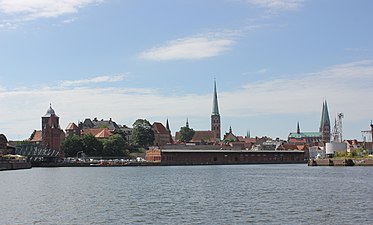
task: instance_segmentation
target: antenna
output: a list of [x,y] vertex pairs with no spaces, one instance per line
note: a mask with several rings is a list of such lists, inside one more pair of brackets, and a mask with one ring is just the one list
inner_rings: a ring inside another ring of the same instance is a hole
[[336,117],[335,122],[334,128],[333,135],[334,142],[341,142],[343,141],[342,130],[342,119],[344,118],[344,114],[341,112],[339,112]]

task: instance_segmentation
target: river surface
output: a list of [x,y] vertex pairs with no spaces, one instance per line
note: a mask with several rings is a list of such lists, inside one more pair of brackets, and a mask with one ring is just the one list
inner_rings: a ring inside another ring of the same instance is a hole
[[29,170],[7,171],[0,172],[0,224],[173,224],[373,224],[373,167],[310,167],[299,165],[254,165],[196,166],[145,167],[53,168],[34,168]]

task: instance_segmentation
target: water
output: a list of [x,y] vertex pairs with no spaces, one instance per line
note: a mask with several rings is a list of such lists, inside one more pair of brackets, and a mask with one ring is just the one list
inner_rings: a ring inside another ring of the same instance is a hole
[[153,167],[51,168],[34,168],[30,170],[6,171],[0,173],[0,224],[201,224],[373,224],[373,167],[308,167],[304,165],[234,165],[232,166],[199,166]]

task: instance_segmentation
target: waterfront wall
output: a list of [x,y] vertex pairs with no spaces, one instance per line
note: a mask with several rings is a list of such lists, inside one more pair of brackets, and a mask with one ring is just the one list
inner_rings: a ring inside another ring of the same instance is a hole
[[179,150],[162,150],[161,155],[161,165],[213,165],[236,164],[274,164],[301,163],[305,163],[304,158],[304,151],[249,151],[241,150],[243,151],[226,150],[228,151],[220,150],[191,150],[187,151]]
[[31,167],[31,163],[29,162],[20,162],[16,161],[18,162],[0,162],[0,171],[3,170],[9,170],[26,169],[30,169]]
[[308,163],[309,166],[373,166],[373,158],[365,158],[357,159],[348,158],[344,159],[310,159]]

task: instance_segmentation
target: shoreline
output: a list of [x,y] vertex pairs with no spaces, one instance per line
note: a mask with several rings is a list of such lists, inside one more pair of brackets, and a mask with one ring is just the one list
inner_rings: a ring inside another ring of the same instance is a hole
[[336,159],[330,158],[332,159],[310,159],[308,162],[308,166],[373,166],[373,158],[350,158],[340,159]]

